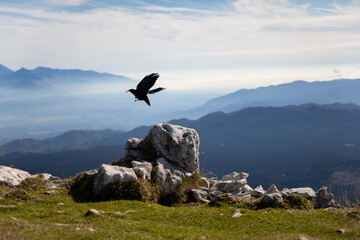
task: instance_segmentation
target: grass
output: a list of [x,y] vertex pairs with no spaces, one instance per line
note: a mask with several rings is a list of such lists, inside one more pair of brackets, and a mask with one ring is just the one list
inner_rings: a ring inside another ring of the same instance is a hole
[[[68,188],[60,188],[58,193],[51,195],[43,194],[47,190],[39,186],[41,178],[24,183],[20,188],[12,189],[0,184],[0,228],[0,239],[226,239],[299,239],[300,234],[309,239],[360,239],[360,208],[329,210],[314,210],[274,209],[269,208],[258,210],[239,209],[244,214],[236,219],[231,216],[238,207],[230,204],[217,207],[213,207],[203,204],[198,204],[170,207],[164,206],[151,202],[123,200],[92,202],[76,202],[68,193]],[[103,214],[92,216],[84,216],[88,209],[104,210]],[[347,229],[344,234],[336,232],[337,229]],[[9,208],[2,205],[16,205],[17,207]]]

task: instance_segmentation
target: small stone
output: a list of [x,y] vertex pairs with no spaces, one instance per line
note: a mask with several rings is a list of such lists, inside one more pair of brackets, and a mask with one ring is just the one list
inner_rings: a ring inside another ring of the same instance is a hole
[[231,216],[234,217],[240,217],[242,214],[239,209],[237,209],[233,212],[235,213]]
[[17,208],[17,206],[15,205],[0,205],[0,208]]
[[62,188],[62,187],[66,186],[66,183],[63,183],[59,182],[61,183],[55,182],[47,182],[43,185],[47,188],[50,189]]
[[48,195],[52,195],[58,193],[58,191],[56,190],[49,190],[51,191],[47,191],[43,194]]
[[126,214],[131,213],[135,213],[137,211],[133,210],[128,210],[124,213]]
[[96,215],[100,215],[100,212],[98,210],[94,209],[89,209],[85,215],[85,216]]
[[342,234],[343,234],[347,231],[344,229],[337,229],[336,232]]
[[299,240],[309,240],[304,236],[300,235],[298,239]]
[[60,202],[56,204],[59,206],[63,206],[65,204],[61,202]]
[[350,211],[345,212],[344,214],[342,215],[347,216],[351,215],[352,212]]
[[96,230],[90,227],[88,228],[86,228],[86,230],[91,232],[95,232]]

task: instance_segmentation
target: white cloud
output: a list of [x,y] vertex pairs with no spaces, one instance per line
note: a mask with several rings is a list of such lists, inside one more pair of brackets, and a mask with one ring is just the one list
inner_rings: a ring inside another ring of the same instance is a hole
[[[249,85],[246,79],[238,77],[236,69],[246,72],[246,68],[257,68],[259,73],[264,68],[285,69],[298,66],[327,66],[331,74],[335,64],[358,64],[360,60],[360,14],[360,6],[356,3],[344,6],[338,5],[331,7],[331,11],[314,14],[309,12],[310,5],[304,4],[298,5],[285,0],[239,0],[233,3],[233,9],[217,11],[200,10],[189,8],[171,8],[152,6],[134,9],[121,7],[101,8],[85,12],[55,12],[40,8],[32,9],[13,7],[0,7],[0,12],[11,13],[0,16],[0,63],[15,69],[22,66],[30,68],[41,65],[50,67],[91,69],[116,73],[141,75],[149,71],[176,72],[179,76],[167,75],[176,83],[183,78],[190,79],[183,87],[191,87],[191,81],[196,81],[200,74],[185,74],[197,72],[211,72],[217,76],[212,86],[216,87],[216,83],[226,68],[229,75],[233,72],[233,77],[227,77],[233,82],[239,79],[240,84]],[[289,81],[301,76],[290,72],[286,77]],[[70,1],[75,4],[81,1]],[[329,75],[324,74],[324,79]],[[263,79],[268,78],[264,74]],[[213,72],[218,70],[219,74]]]
[[89,0],[45,0],[45,2],[51,5],[62,6],[78,6],[83,4],[87,2]]

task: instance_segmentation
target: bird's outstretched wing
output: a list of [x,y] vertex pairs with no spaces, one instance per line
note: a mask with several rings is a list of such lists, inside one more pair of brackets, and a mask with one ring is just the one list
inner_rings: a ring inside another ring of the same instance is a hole
[[163,90],[165,90],[165,88],[160,87],[149,91],[148,94],[153,94]]
[[141,81],[137,86],[136,90],[143,93],[147,94],[150,88],[154,85],[156,81],[159,77],[159,74],[157,73],[153,73],[144,77]]

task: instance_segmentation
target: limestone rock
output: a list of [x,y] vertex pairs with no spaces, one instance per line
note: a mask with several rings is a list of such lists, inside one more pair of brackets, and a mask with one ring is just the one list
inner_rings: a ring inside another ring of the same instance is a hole
[[321,208],[336,207],[340,207],[339,203],[336,202],[332,193],[328,193],[327,191],[327,187],[324,186],[317,191],[315,196],[312,200],[311,202],[314,206],[314,208]]
[[241,188],[242,192],[244,193],[248,193],[253,191],[253,190],[250,186],[246,184],[245,186]]
[[178,166],[181,167],[190,172],[194,172],[199,170],[199,137],[197,133],[194,129],[187,128],[180,126],[176,125],[172,125],[168,123],[162,123],[154,126],[150,131],[146,137],[144,141],[150,141],[156,150],[158,156],[164,158]]
[[244,172],[239,173],[237,172],[233,172],[229,174],[224,176],[222,176],[224,177],[220,180],[223,181],[238,180],[247,179],[247,176],[248,178],[249,174]]
[[207,199],[208,193],[205,191],[201,189],[197,188],[198,189],[191,189],[191,191],[196,201],[204,203],[208,203],[210,201],[208,200]]
[[160,185],[162,193],[167,194],[174,192],[176,188],[180,185],[185,177],[184,170],[176,166],[172,163],[163,158],[160,158],[156,160],[156,179],[158,184]]
[[244,187],[247,183],[246,179],[243,179],[239,180],[223,181],[219,181],[210,188],[213,190],[217,190],[228,193],[240,190],[243,186]]
[[233,214],[232,217],[236,217],[234,218],[239,217],[242,215],[242,214],[239,209],[236,209]]
[[94,209],[90,209],[86,212],[85,216],[96,215],[100,215],[100,212],[98,210]]
[[211,178],[207,178],[207,180],[209,183],[210,187],[215,184],[215,183],[219,181],[217,178],[213,177]]
[[127,182],[136,181],[137,177],[133,169],[124,167],[103,164],[99,169],[97,174],[96,175],[94,180],[93,191],[95,195],[98,195],[103,188],[104,187],[108,184],[110,183],[121,182]]
[[263,185],[261,185],[257,186],[251,193],[251,196],[257,198],[264,196],[265,192],[262,186]]
[[39,173],[41,174],[37,174],[30,176],[33,178],[39,177],[42,176],[43,178],[43,180],[53,181],[54,180],[60,180],[60,178],[56,176],[52,176],[51,174],[47,173]]
[[266,194],[276,193],[280,192],[277,188],[275,184],[272,184],[267,190],[265,193]]
[[64,182],[55,182],[49,181],[51,182],[46,182],[44,185],[46,188],[51,189],[61,188],[66,186],[66,183]]
[[139,160],[144,159],[142,151],[143,149],[143,140],[138,138],[132,138],[128,139],[125,145],[125,158],[131,158],[129,159]]
[[279,191],[278,193],[273,193],[265,194],[261,200],[259,204],[264,207],[266,207],[270,206],[274,203],[283,201],[282,195]]
[[210,187],[210,183],[209,182],[206,178],[202,177],[201,176],[199,186],[209,188]]
[[295,194],[295,195],[303,197],[309,200],[310,200],[314,198],[316,193],[315,192],[312,188],[308,187],[303,187],[305,188],[293,188],[283,191],[284,192],[288,195],[291,194]]
[[140,161],[132,161],[131,164],[133,167],[133,169],[138,177],[141,178],[145,180],[151,180],[151,177],[152,165],[150,162]]
[[237,195],[241,198],[247,200],[251,200],[251,196],[250,193],[244,193],[239,195]]
[[59,191],[55,190],[51,190],[47,191],[43,194],[47,195],[51,195],[59,193]]
[[78,176],[81,174],[83,174],[89,177],[94,176],[98,173],[98,169],[92,169],[94,170],[90,170],[82,172],[77,175]]
[[208,193],[210,190],[209,188],[199,186],[198,188],[197,186],[197,188],[202,190]]
[[6,185],[10,187],[14,187],[18,186],[21,182],[27,178],[31,177],[31,174],[25,171],[9,167],[3,166],[0,165],[0,182],[4,182],[5,184]]
[[224,192],[220,191],[210,191],[208,195],[208,198],[212,201],[213,200],[218,196],[222,194],[224,194]]

